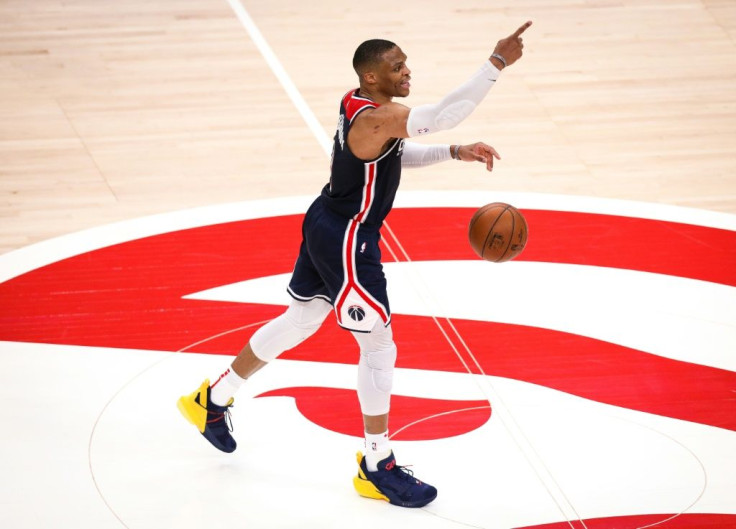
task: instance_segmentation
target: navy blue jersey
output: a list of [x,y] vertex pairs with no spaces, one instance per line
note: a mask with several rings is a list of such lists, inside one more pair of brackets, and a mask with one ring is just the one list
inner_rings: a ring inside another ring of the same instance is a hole
[[347,143],[348,134],[352,123],[361,112],[367,109],[374,109],[381,106],[370,99],[358,95],[358,88],[346,93],[341,102],[339,118],[333,146],[330,181],[322,191],[322,196],[328,208],[346,218],[354,219],[367,227],[379,228],[392,206],[399,185],[401,172],[401,156],[403,149],[403,139],[393,139],[384,153],[374,160],[363,160],[356,157],[351,151]]
[[322,298],[333,304],[338,324],[351,331],[370,332],[378,321],[387,326],[390,322],[390,311],[386,289],[387,285],[381,262],[379,229],[392,206],[399,183],[401,170],[402,139],[391,140],[384,153],[374,160],[361,160],[350,151],[346,140],[353,120],[364,110],[379,107],[373,100],[358,96],[358,89],[346,93],[341,102],[340,115],[334,141],[330,180],[307,212],[302,225],[303,239],[288,290],[293,297],[301,301]]

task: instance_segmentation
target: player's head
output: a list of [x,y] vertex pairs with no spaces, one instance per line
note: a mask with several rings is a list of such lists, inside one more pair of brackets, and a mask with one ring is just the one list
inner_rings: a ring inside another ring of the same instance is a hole
[[400,48],[393,42],[381,39],[372,39],[364,42],[356,49],[353,59],[353,66],[359,78],[361,87],[379,91],[390,97],[398,96],[403,97],[408,96],[410,86],[409,81],[411,72],[406,65],[406,56]]
[[368,69],[374,67],[381,62],[383,54],[398,46],[390,41],[382,39],[372,39],[361,43],[355,51],[353,58],[353,67],[359,77]]

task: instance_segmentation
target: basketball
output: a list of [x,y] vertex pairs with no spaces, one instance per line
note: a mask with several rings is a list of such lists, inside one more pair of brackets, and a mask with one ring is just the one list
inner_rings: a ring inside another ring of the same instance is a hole
[[513,206],[505,203],[495,202],[486,205],[478,209],[470,220],[468,234],[470,245],[478,256],[485,260],[498,263],[508,261],[519,255],[523,250],[527,241],[528,230],[526,220],[519,210]]

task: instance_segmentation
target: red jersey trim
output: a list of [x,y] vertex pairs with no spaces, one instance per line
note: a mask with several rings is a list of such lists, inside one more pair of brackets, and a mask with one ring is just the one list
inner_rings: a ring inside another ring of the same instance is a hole
[[350,122],[361,112],[369,108],[377,109],[380,105],[367,98],[363,97],[357,95],[359,89],[354,89],[346,93],[343,98],[342,103],[345,109],[345,114],[348,121]]
[[351,288],[377,313],[386,326],[390,320],[389,313],[383,305],[372,297],[369,293],[359,282],[355,263],[356,241],[357,232],[361,223],[365,218],[374,202],[376,171],[377,166],[376,162],[365,163],[365,178],[360,212],[348,222],[343,247],[343,270],[345,278],[341,291],[338,293],[335,305],[335,312],[339,324],[343,326],[341,315],[342,308]]

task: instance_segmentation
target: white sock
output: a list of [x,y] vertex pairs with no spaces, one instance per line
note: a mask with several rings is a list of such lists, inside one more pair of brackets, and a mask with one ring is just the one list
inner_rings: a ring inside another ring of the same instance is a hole
[[377,464],[382,460],[387,458],[391,453],[388,431],[381,434],[373,434],[365,433],[365,450],[366,466],[369,471],[374,472],[378,469]]
[[213,403],[219,406],[225,406],[230,400],[245,381],[246,380],[237,375],[232,368],[228,368],[210,387],[210,398]]

